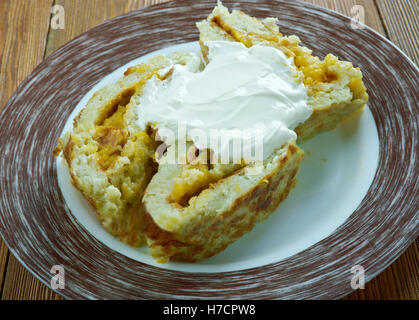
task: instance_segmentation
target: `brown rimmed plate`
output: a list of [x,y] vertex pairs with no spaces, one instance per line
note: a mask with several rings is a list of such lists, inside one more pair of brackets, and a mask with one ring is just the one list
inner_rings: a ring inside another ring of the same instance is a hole
[[368,27],[353,31],[350,19],[337,13],[305,3],[284,1],[223,1],[227,7],[241,10],[258,17],[277,16],[282,33],[299,35],[305,45],[314,49],[316,55],[322,56],[330,52],[361,67],[370,97],[369,109],[373,115],[379,138],[379,157],[377,171],[365,197],[347,220],[328,237],[300,252],[282,260],[255,268],[218,273],[184,272],[165,269],[139,262],[111,249],[93,236],[70,214],[57,182],[56,160],[52,155],[57,139],[74,108],[92,87],[105,76],[125,64],[148,53],[177,44],[196,41],[199,36],[194,22],[204,19],[214,6],[215,1],[192,1],[171,2],[138,10],[106,22],[86,32],[58,50],[35,69],[22,83],[3,109],[0,118],[0,173],[1,199],[0,233],[11,251],[22,264],[43,283],[50,286],[52,266],[62,264],[65,268],[65,289],[56,291],[66,298],[133,299],[197,298],[276,299],[338,298],[351,292],[352,267],[359,264],[364,268],[366,281],[370,280],[395,260],[418,235],[417,215],[418,175],[417,158],[419,75],[418,68],[399,50],[387,40]]

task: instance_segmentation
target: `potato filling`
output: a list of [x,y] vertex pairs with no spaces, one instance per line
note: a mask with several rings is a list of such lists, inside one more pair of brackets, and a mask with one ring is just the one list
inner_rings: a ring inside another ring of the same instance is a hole
[[[250,47],[255,44],[266,43],[284,52],[288,57],[292,57],[297,68],[303,75],[303,83],[308,87],[308,96],[315,96],[318,92],[323,90],[318,84],[335,82],[339,80],[338,72],[336,72],[336,66],[338,59],[335,55],[329,54],[322,60],[318,57],[312,55],[312,51],[299,46],[300,41],[296,36],[284,37],[281,33],[268,35],[249,32],[244,32],[236,29],[230,26],[219,16],[212,17],[212,22],[225,31],[237,41],[243,43],[246,47]],[[361,96],[365,90],[362,79],[354,82],[349,86],[355,97]]]

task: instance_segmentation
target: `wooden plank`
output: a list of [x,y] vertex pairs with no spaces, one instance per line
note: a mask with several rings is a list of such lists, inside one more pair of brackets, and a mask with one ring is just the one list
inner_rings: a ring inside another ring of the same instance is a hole
[[[32,67],[20,71],[19,77],[13,80],[14,86],[9,86],[7,98],[11,95],[17,86],[33,68],[52,52],[81,33],[104,21],[142,7],[146,5],[150,5],[167,1],[167,0],[85,0],[81,1],[67,0],[46,0],[29,2],[25,0],[9,0],[5,2],[1,1],[0,14],[8,12],[5,4],[10,2],[16,7],[14,11],[16,22],[25,20],[33,25],[25,26],[33,33],[39,31],[27,42],[26,37],[32,36],[25,28],[24,39],[21,32],[18,37],[13,32],[13,24],[10,31],[2,27],[11,45],[19,46],[19,52],[15,52],[15,58],[20,60],[27,56],[35,53],[36,45],[40,48],[32,58],[36,61]],[[13,255],[8,255],[6,246],[2,243],[0,254],[0,273],[3,269],[0,282],[3,282],[1,295],[2,299],[63,299],[36,279],[19,263]],[[52,5],[61,5],[64,9],[64,29],[48,29]],[[38,24],[42,23],[45,28],[35,27],[34,18]],[[16,62],[14,66],[21,68],[22,63]],[[6,62],[10,64],[14,60],[10,59]],[[11,40],[18,39],[19,43]],[[1,74],[8,74],[2,70]],[[25,16],[30,14],[30,19]],[[25,17],[18,16],[19,13]],[[7,270],[5,274],[7,264]]]
[[[43,59],[49,23],[49,13],[52,0],[33,1],[19,0],[2,0],[0,3],[0,110],[1,110],[18,85]],[[2,240],[0,240],[0,294],[2,294],[6,279],[8,262],[10,261],[8,249]]]
[[389,38],[391,40],[401,49],[419,66],[419,0],[400,0],[396,1],[392,0],[377,0],[376,2]]
[[60,47],[80,34],[101,23],[112,18],[145,6],[166,2],[169,0],[87,0],[83,1],[65,0],[56,0],[54,4],[62,6],[65,11],[65,28],[62,30],[53,30],[49,33],[46,51],[46,56],[49,55]]
[[[418,64],[418,57],[419,53],[418,46],[418,23],[419,0],[402,0],[398,1],[390,0],[375,0],[377,7],[370,1],[365,1],[351,0],[347,1],[325,0],[320,0],[322,3],[317,0],[305,0],[316,4],[319,4],[347,15],[352,16],[350,11],[353,5],[362,5],[365,10],[365,23],[377,31],[386,36],[403,50]],[[418,263],[419,259],[418,242],[416,241],[397,261],[370,282],[366,284],[365,290],[358,290],[344,298],[346,299],[419,299],[419,270]]]

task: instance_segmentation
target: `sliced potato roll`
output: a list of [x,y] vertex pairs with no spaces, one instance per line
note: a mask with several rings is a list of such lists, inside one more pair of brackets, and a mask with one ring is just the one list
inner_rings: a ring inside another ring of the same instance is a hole
[[284,52],[288,57],[292,57],[297,68],[303,75],[303,82],[307,89],[308,97],[308,103],[313,109],[313,113],[310,119],[298,126],[295,130],[298,135],[298,142],[300,143],[314,136],[318,133],[335,128],[338,123],[346,119],[350,115],[363,108],[368,101],[368,95],[362,79],[362,73],[359,68],[355,68],[350,62],[342,61],[330,53],[322,60],[318,57],[312,55],[312,50],[300,45],[300,40],[296,35],[285,36],[279,31],[276,18],[268,18],[261,20],[250,16],[240,11],[231,12],[220,3],[213,11],[206,20],[196,23],[200,33],[200,44],[205,60],[209,51],[205,45],[205,41],[218,40],[242,42],[247,47],[257,44],[261,44],[274,47]]
[[[226,246],[252,229],[255,223],[264,219],[285,199],[296,182],[296,177],[305,152],[292,143],[274,153],[265,163],[258,174],[246,174],[246,167],[237,167],[225,165],[221,168],[216,168],[204,170],[196,166],[167,164],[160,166],[147,188],[143,198],[144,206],[146,213],[146,235],[151,254],[159,261],[175,260],[196,261],[207,258],[223,250]],[[184,192],[188,192],[182,187],[189,182],[192,188],[198,176],[202,176],[201,181],[203,188],[189,197],[187,202],[172,201],[172,195],[178,193],[177,187]],[[211,175],[220,177],[217,181],[210,183]]]

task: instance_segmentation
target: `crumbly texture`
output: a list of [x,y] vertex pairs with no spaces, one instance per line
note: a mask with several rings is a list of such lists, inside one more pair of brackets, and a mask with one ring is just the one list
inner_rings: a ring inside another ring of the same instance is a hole
[[302,75],[302,80],[307,89],[309,106],[314,110],[310,119],[298,126],[295,130],[298,136],[298,144],[321,132],[335,128],[338,123],[344,120],[361,108],[368,102],[368,95],[362,79],[362,73],[359,68],[355,68],[352,63],[340,60],[330,53],[322,60],[318,57],[312,55],[312,50],[300,45],[300,40],[296,35],[285,36],[279,31],[276,18],[268,18],[261,20],[251,17],[240,11],[231,12],[220,3],[213,11],[206,20],[196,23],[200,33],[200,44],[205,59],[207,60],[208,49],[205,45],[206,41],[214,40],[235,41],[240,42],[249,47],[253,45],[260,44],[274,47],[282,51],[289,57],[293,58],[295,65]]
[[150,252],[158,261],[179,260],[193,262],[208,258],[221,251],[244,234],[252,230],[255,223],[267,218],[287,196],[296,183],[296,177],[305,153],[292,142],[272,155],[263,165],[259,173],[250,174],[246,170],[250,168],[245,167],[228,174],[216,182],[212,183],[197,195],[191,197],[185,206],[167,199],[176,187],[173,181],[180,177],[184,176],[184,172],[193,168],[179,165],[170,165],[160,166],[158,172],[153,178],[146,190],[143,201],[146,209],[146,234]]
[[[104,228],[122,241],[134,246],[147,244],[153,257],[162,262],[171,260],[198,261],[214,255],[252,229],[255,223],[268,217],[287,196],[296,183],[296,178],[305,153],[294,143],[286,144],[269,157],[257,170],[244,163],[227,165],[209,164],[205,161],[180,165],[156,163],[155,152],[159,144],[155,142],[153,130],[143,130],[136,125],[137,115],[134,108],[139,102],[144,84],[153,76],[163,81],[171,76],[171,71],[166,68],[173,63],[186,64],[191,57],[187,54],[176,54],[170,58],[162,56],[154,58],[146,63],[128,69],[122,79],[97,91],[74,121],[74,128],[60,139],[57,152],[62,151],[70,172],[72,182],[90,203]],[[325,130],[329,130],[364,106],[368,99],[361,72],[350,63],[340,61],[332,55],[325,56],[325,60],[312,56],[311,50],[299,45],[298,36],[282,36],[274,18],[259,20],[238,11],[230,12],[219,3],[207,20],[198,23],[202,53],[205,60],[208,52],[204,42],[210,40],[240,41],[248,47],[257,44],[274,46],[293,58],[308,92],[309,103],[313,110],[313,116],[296,128],[299,143]]]

